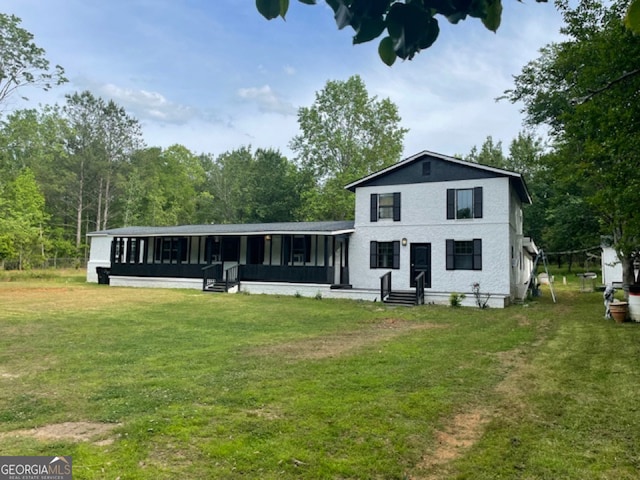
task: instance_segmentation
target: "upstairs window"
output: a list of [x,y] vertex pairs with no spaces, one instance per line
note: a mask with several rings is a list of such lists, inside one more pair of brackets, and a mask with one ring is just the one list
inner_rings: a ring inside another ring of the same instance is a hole
[[375,194],[371,194],[370,222],[387,219],[395,221],[400,221],[401,197],[401,193],[397,192],[395,193]]
[[394,198],[394,194],[380,194],[378,197],[378,219],[393,219]]
[[459,219],[482,218],[483,214],[483,191],[482,187],[477,187],[466,189],[447,189],[447,219]]

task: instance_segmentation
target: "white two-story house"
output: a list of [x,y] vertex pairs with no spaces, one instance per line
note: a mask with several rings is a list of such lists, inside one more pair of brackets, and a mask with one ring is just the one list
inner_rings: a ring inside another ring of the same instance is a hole
[[503,307],[522,295],[529,274],[524,257],[522,205],[531,201],[525,182],[520,174],[425,151],[345,186],[356,195],[355,222],[313,222],[248,225],[204,225],[169,227],[127,227],[90,233],[91,251],[87,280],[126,286],[175,286],[232,291],[244,290],[254,293],[271,293],[354,298],[386,301],[394,291],[415,297],[417,303],[448,303],[450,293],[466,294],[466,304],[473,305],[472,286],[477,285],[490,306]]
[[391,271],[393,290],[408,290],[414,287],[417,274],[425,271],[425,286],[432,295],[472,292],[472,285],[478,282],[481,292],[506,300],[516,298],[527,279],[524,273],[522,204],[532,202],[521,174],[467,162],[428,152],[422,152],[383,170],[352,183],[346,187],[357,194],[354,231],[350,239],[350,275],[355,288],[376,288],[379,273]]

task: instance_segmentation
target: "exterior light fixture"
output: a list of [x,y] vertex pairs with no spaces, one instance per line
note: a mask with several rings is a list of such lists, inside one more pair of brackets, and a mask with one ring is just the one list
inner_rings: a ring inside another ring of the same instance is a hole
[[407,238],[402,238],[402,242],[401,240],[402,246],[407,246],[408,240],[407,242]]

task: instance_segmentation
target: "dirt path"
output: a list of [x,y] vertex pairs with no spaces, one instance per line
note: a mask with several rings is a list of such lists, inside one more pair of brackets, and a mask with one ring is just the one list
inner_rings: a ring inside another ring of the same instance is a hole
[[29,429],[23,429],[0,433],[0,439],[11,437],[31,437],[42,441],[57,440],[80,442],[91,442],[96,445],[110,445],[115,439],[111,433],[120,424],[109,424],[94,422],[64,422],[64,423],[44,425],[40,427]]
[[331,358],[350,353],[355,350],[403,335],[412,331],[439,328],[447,328],[449,326],[423,322],[419,323],[391,318],[387,318],[368,327],[354,331],[349,331],[308,339],[298,340],[256,348],[251,353],[259,355],[279,355],[290,361]]
[[[435,436],[437,443],[434,449],[424,453],[421,461],[418,465],[414,476],[408,477],[412,480],[444,480],[450,478],[454,474],[451,463],[464,456],[483,435],[486,427],[498,413],[485,407],[480,406],[463,413],[458,414],[448,422],[443,430],[436,432]],[[521,350],[517,349],[505,352],[501,352],[497,355],[503,368],[508,372],[503,380],[495,387],[495,391],[505,398],[508,398],[511,408],[520,408],[520,400],[523,395],[522,382],[526,369],[525,355]]]

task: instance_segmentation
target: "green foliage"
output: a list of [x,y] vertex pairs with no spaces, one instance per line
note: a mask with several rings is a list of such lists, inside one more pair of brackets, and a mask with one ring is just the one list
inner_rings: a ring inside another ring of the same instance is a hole
[[453,291],[450,295],[449,300],[449,305],[452,307],[457,308],[462,306],[462,301],[466,298],[465,294],[461,294],[454,292]]
[[632,0],[627,11],[625,18],[625,25],[632,31],[636,34],[640,34],[640,0]]
[[203,159],[206,178],[203,190],[209,195],[210,209],[201,212],[200,223],[259,223],[292,221],[296,220],[300,206],[300,195],[307,183],[295,165],[277,151],[262,149],[252,152],[251,147],[244,147],[224,153],[214,160],[208,157]]
[[141,150],[134,153],[127,168],[126,180],[123,188],[125,192],[123,206],[123,217],[122,221],[124,225],[140,225],[163,226],[193,223],[195,218],[198,199],[197,191],[204,182],[204,170],[198,158],[182,145],[173,145],[164,150],[158,147]]
[[[555,180],[559,180],[565,186],[579,186],[588,207],[596,214],[603,233],[611,235],[622,263],[626,283],[633,283],[633,254],[640,244],[640,212],[637,193],[640,187],[639,155],[640,137],[640,103],[636,101],[640,85],[640,78],[637,60],[640,56],[640,38],[624,27],[620,19],[627,7],[627,0],[610,4],[586,0],[574,6],[561,1],[560,8],[565,20],[563,31],[569,39],[543,49],[540,57],[529,63],[515,79],[515,88],[505,93],[512,102],[523,101],[530,124],[548,124],[552,129],[554,148],[558,159],[553,169]],[[570,218],[576,202],[564,202],[560,207],[565,213],[559,217],[562,224]]]
[[[390,67],[398,57],[410,60],[419,52],[430,47],[438,38],[440,29],[436,15],[441,15],[454,24],[469,17],[478,18],[488,30],[496,32],[501,23],[502,5],[501,0],[477,0],[465,2],[437,2],[378,0],[327,0],[327,4],[332,8],[338,29],[350,26],[354,31],[353,43],[357,44],[371,41],[382,36],[378,49],[381,60]],[[256,0],[257,10],[268,20],[280,17],[285,18],[289,7],[289,0]],[[302,3],[310,5],[316,4],[316,0],[298,0]]]
[[465,160],[484,165],[500,168],[507,168],[507,161],[503,153],[501,140],[495,143],[492,137],[488,136],[479,150],[474,146],[469,154],[464,158]]
[[14,262],[20,270],[30,267],[35,260],[42,257],[44,250],[43,230],[46,219],[44,208],[44,196],[40,192],[33,173],[30,169],[25,168],[15,179],[4,186],[0,193],[0,261],[4,262],[9,261]]
[[76,244],[80,244],[82,237],[82,214],[95,200],[98,204],[92,209],[95,220],[96,229],[106,229],[113,220],[114,214],[112,210],[114,199],[120,195],[118,177],[123,174],[123,170],[134,152],[143,146],[141,127],[138,120],[128,115],[124,109],[111,100],[107,101],[86,91],[65,96],[67,101],[64,111],[71,128],[71,135],[68,141],[70,153],[70,160],[73,180],[76,184],[77,198],[74,207],[76,211]]
[[313,106],[299,108],[298,119],[301,133],[293,138],[290,145],[303,172],[312,183],[312,187],[303,193],[303,218],[307,220],[339,220],[353,218],[354,204],[353,195],[343,189],[345,185],[382,168],[392,164],[401,158],[403,138],[407,131],[399,125],[401,120],[396,107],[389,99],[379,100],[375,97],[369,97],[365,84],[357,74],[346,81],[328,81],[322,91],[316,93],[316,98]]
[[20,27],[21,19],[15,16],[0,13],[0,104],[4,103],[6,99],[19,89],[27,85],[35,86],[47,91],[55,85],[59,85],[67,81],[64,75],[64,69],[57,64],[52,72],[49,67],[49,62],[45,56],[45,50],[37,46],[33,41],[33,34]]
[[[0,124],[0,183],[13,179],[25,168],[29,168],[33,173],[39,188],[45,199],[45,209],[48,219],[48,226],[45,230],[45,249],[48,254],[55,254],[59,249],[53,245],[62,241],[75,243],[73,231],[63,228],[68,224],[70,216],[70,201],[75,194],[74,185],[69,170],[69,153],[66,145],[70,134],[69,125],[59,108],[46,106],[39,110],[19,110],[11,113]],[[49,239],[52,234],[55,238]]]

